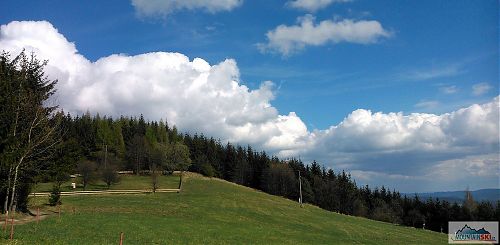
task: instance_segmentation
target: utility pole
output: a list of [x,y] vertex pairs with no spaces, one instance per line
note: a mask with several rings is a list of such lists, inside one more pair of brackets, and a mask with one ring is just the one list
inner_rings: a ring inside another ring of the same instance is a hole
[[299,173],[299,194],[300,192],[299,202],[301,206],[302,208],[303,206],[302,194],[301,183],[301,178],[300,171],[298,171]]

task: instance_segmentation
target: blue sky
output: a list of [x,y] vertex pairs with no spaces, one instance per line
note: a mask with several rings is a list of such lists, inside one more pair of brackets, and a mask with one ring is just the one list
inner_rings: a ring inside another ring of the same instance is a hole
[[[365,45],[345,43],[308,47],[300,53],[284,58],[278,54],[261,54],[255,45],[265,41],[265,33],[280,24],[293,25],[297,17],[305,15],[304,11],[286,7],[284,1],[256,1],[246,2],[231,11],[212,14],[202,11],[180,11],[163,18],[147,17],[138,17],[132,5],[126,1],[22,1],[6,1],[0,19],[0,23],[7,23],[14,20],[48,20],[71,41],[75,42],[80,53],[92,60],[115,53],[137,54],[155,51],[173,51],[185,54],[189,57],[201,57],[213,64],[227,58],[234,58],[238,63],[244,83],[255,89],[263,80],[271,80],[281,87],[273,104],[283,113],[294,111],[306,121],[308,128],[323,128],[340,121],[349,113],[358,108],[365,108],[377,111],[432,112],[445,112],[476,102],[483,102],[498,94],[498,1],[357,1],[333,4],[315,13],[316,19],[348,18],[377,20],[394,35],[375,44]],[[480,82],[488,82],[495,88],[479,97],[470,95],[470,86]],[[440,91],[442,86],[456,86],[460,91],[450,96]],[[414,106],[423,101],[439,101],[439,106],[419,108]],[[416,73],[430,74],[430,78],[419,77]]]
[[[362,1],[334,1],[325,7],[313,11],[294,7],[287,1],[227,0],[237,4],[227,9],[211,9],[207,7],[171,9],[168,13],[143,13],[129,1],[17,1],[5,0],[0,11],[0,24],[4,25],[14,21],[47,21],[70,42],[74,43],[78,52],[91,62],[116,54],[131,56],[160,51],[181,53],[192,59],[198,56],[213,66],[229,58],[235,61],[240,74],[238,82],[257,92],[263,81],[271,80],[274,85],[269,88],[273,95],[265,100],[282,116],[294,111],[307,128],[307,138],[316,130],[325,130],[342,122],[354,111],[362,109],[386,113],[401,112],[405,115],[416,112],[440,115],[476,104],[490,103],[499,93],[499,30],[498,1]],[[297,26],[309,17],[315,27],[322,21],[334,23],[349,20],[353,22],[370,21],[380,23],[382,30],[367,42],[343,37],[338,41],[326,41],[316,45],[305,44],[286,54],[272,47],[267,34],[282,25],[286,27]],[[365,157],[347,160],[337,155],[333,164],[327,163],[332,156],[311,150],[296,154],[322,159],[327,166],[355,171],[364,171],[367,183],[381,184],[381,180],[370,179],[367,175],[388,174],[409,175],[410,164],[385,170],[355,164]],[[186,130],[200,130],[230,140],[253,143],[285,156],[287,151],[262,139],[239,138],[224,132],[220,133],[210,128],[187,126]],[[448,152],[432,159],[434,167],[446,161],[472,158],[474,154],[463,155]],[[477,187],[498,187],[498,167],[495,174],[487,182],[477,180]],[[491,157],[498,153],[498,142],[487,143],[492,150],[483,153]],[[449,185],[434,189],[448,189],[454,187],[450,181]],[[391,159],[396,162],[402,157],[393,155]],[[391,185],[398,186],[397,176],[392,176],[397,180]],[[407,190],[413,191],[419,189],[409,186]],[[258,49],[263,45],[268,45],[266,50]],[[411,152],[401,158],[413,157]],[[375,163],[386,158],[374,158]]]

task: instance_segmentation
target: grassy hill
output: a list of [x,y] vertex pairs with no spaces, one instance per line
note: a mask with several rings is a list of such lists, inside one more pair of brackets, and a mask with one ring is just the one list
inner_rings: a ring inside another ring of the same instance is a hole
[[[306,205],[302,208],[295,202],[216,179],[210,179],[192,175],[185,181],[182,193],[165,193],[133,195],[85,196],[63,197],[62,216],[52,215],[38,223],[32,222],[17,226],[15,232],[16,244],[118,244],[120,232],[124,232],[124,244],[347,244],[447,244],[446,235],[434,232],[398,226],[357,217],[342,215],[326,211],[311,205]],[[46,202],[46,198],[36,198],[33,203]],[[1,241],[6,242],[7,234],[3,231]],[[133,179],[122,181],[122,185],[127,185]],[[42,206],[45,212],[51,212],[47,206]],[[175,181],[164,181],[171,184]]]

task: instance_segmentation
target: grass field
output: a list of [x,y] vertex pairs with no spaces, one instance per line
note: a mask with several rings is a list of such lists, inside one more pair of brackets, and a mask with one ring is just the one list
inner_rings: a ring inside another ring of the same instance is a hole
[[[295,202],[216,179],[209,179],[195,176],[187,179],[181,193],[164,193],[133,195],[87,196],[63,197],[62,216],[52,215],[39,223],[33,222],[17,226],[15,232],[15,244],[118,244],[120,232],[124,232],[124,244],[447,244],[447,238],[445,234],[405,227],[329,212],[307,204],[302,208]],[[127,181],[134,182],[146,181],[133,178],[122,180],[122,185],[128,185]],[[46,198],[36,198],[32,203],[46,202]],[[7,243],[7,234],[3,232],[1,242]],[[174,181],[173,177],[165,177],[165,181]],[[44,212],[51,212],[47,207],[43,206]],[[72,212],[75,207],[76,213]]]
[[[111,185],[110,190],[119,190],[140,189],[142,190],[147,189],[151,189],[151,176],[146,176],[124,175],[120,177],[121,181],[117,184]],[[179,184],[179,176],[159,176],[159,188],[178,188]],[[83,189],[80,179],[77,178],[75,181],[77,184],[77,188],[73,189],[71,186],[71,181],[64,182],[61,186],[61,191],[82,191]],[[102,180],[97,180],[87,186],[86,190],[107,190],[108,188],[106,184]],[[53,183],[40,183],[35,185],[32,191],[35,192],[50,192],[53,187]]]

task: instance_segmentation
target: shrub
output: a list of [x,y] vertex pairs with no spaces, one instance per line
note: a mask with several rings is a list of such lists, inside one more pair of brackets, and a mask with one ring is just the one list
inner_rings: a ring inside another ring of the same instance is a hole
[[205,176],[209,177],[213,177],[215,173],[214,169],[211,164],[207,163],[204,163],[201,167],[201,174],[203,174]]
[[120,182],[120,178],[117,172],[114,168],[107,168],[103,170],[101,176],[102,180],[106,183],[108,190],[112,184],[115,184]]
[[60,205],[62,203],[61,200],[60,189],[59,185],[54,185],[52,189],[51,193],[49,197],[49,205],[52,206]]

